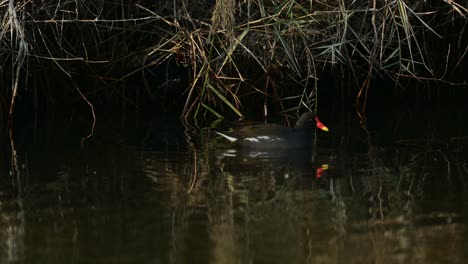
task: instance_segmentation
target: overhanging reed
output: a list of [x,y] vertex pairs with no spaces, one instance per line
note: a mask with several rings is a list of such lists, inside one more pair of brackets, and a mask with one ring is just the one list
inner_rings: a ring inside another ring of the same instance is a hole
[[[216,0],[117,1],[8,1],[0,1],[0,12],[3,16],[0,34],[0,55],[3,83],[2,96],[11,115],[17,94],[27,86],[27,77],[31,72],[44,69],[44,65],[64,73],[74,80],[85,71],[106,82],[121,81],[173,59],[189,66],[191,81],[186,91],[177,95],[185,98],[183,114],[186,118],[208,112],[220,117],[222,109],[229,109],[242,117],[242,102],[252,94],[264,94],[263,105],[279,104],[285,112],[316,107],[319,72],[332,71],[353,76],[353,85],[358,91],[358,100],[365,98],[370,80],[382,76],[398,81],[402,78],[415,78],[419,80],[436,80],[455,83],[450,79],[452,73],[463,70],[467,46],[465,26],[468,12],[466,7],[452,0],[438,1],[370,0],[366,2],[337,0],[311,1],[287,0],[283,1],[267,0]],[[90,104],[102,94],[112,96],[116,91],[95,91],[75,85],[79,95]],[[145,92],[151,95],[153,88],[148,82]]]

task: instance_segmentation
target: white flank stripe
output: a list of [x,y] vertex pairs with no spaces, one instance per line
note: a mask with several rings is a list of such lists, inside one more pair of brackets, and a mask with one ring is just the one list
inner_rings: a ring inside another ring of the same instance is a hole
[[283,138],[279,138],[279,137],[274,138],[267,136],[260,136],[256,137],[252,137],[243,139],[243,140],[251,142],[260,143],[260,140],[268,142],[276,141],[280,141],[284,140]]
[[258,143],[259,141],[259,139],[255,137],[252,137],[248,138],[244,138],[245,141],[253,142]]

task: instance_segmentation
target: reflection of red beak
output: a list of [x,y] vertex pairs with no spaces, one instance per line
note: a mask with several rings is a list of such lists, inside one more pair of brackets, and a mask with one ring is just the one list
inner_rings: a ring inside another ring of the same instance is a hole
[[328,133],[329,130],[319,119],[316,115],[315,119],[316,123],[316,127],[324,131],[327,131]]
[[322,177],[326,170],[328,170],[328,164],[323,164],[322,166],[317,168],[316,171],[316,179],[320,179]]
[[316,173],[316,178],[318,179],[322,177],[324,172],[325,171],[321,168],[317,168]]

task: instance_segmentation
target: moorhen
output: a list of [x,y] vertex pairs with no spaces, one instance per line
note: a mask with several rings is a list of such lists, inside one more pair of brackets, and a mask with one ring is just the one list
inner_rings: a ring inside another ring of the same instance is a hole
[[311,146],[313,142],[313,131],[316,127],[324,131],[328,131],[328,128],[317,118],[313,112],[308,112],[301,115],[297,121],[294,128],[291,128],[276,124],[260,124],[242,127],[225,133],[217,132],[215,133],[240,146],[257,149],[269,150],[291,148],[306,148]]

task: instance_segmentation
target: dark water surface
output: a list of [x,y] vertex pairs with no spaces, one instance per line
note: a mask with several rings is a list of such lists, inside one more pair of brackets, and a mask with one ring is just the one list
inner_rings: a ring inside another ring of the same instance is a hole
[[[2,167],[0,182],[0,263],[464,263],[468,257],[468,194],[468,116],[461,112],[431,114],[424,110],[417,113],[386,113],[368,121],[369,134],[360,127],[352,112],[338,118],[322,117],[333,132],[317,134],[317,148],[311,152],[296,151],[265,153],[232,149],[209,129],[194,130],[185,128],[174,115],[161,118],[127,116],[98,119],[95,135],[80,147],[80,139],[89,130],[88,121],[76,118],[65,121],[18,122],[14,132],[14,142],[17,153],[15,163],[10,163],[8,134],[3,134]],[[451,116],[449,124],[441,116]]]

